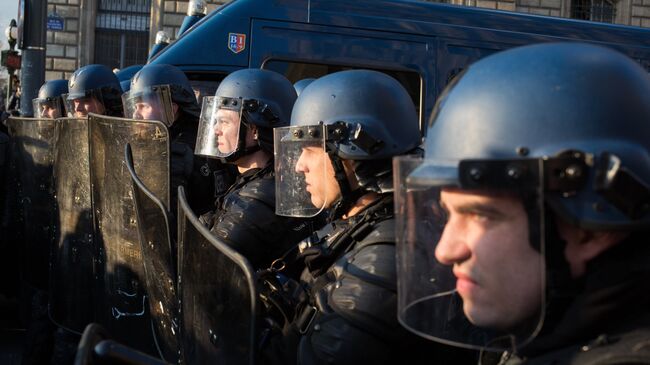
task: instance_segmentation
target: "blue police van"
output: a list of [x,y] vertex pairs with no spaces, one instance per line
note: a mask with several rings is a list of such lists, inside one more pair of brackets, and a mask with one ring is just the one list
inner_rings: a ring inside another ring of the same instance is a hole
[[376,0],[234,0],[209,14],[156,56],[150,63],[166,63],[178,66],[188,75],[199,95],[213,94],[219,81],[228,73],[241,68],[265,68],[282,73],[294,82],[304,78],[316,78],[332,72],[354,68],[366,68],[385,72],[394,77],[406,87],[419,111],[422,130],[439,94],[448,82],[464,68],[475,60],[504,49],[531,43],[559,41],[584,41],[613,47],[641,63],[646,69],[650,69],[650,30],[641,28],[550,17],[418,1]]

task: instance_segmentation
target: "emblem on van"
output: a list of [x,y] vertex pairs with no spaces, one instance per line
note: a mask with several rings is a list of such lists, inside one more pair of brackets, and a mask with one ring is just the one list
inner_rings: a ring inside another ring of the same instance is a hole
[[230,50],[236,54],[241,52],[245,49],[246,43],[246,34],[233,33],[229,33],[228,38],[228,47]]

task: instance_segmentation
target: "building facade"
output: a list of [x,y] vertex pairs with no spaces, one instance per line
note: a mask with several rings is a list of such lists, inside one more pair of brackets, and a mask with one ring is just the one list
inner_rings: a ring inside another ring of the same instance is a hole
[[[68,78],[75,69],[88,64],[97,63],[104,64],[112,68],[123,68],[132,65],[145,63],[150,49],[155,40],[156,33],[160,30],[165,30],[173,40],[187,12],[188,1],[150,0],[48,0],[48,22],[46,60],[46,80]],[[207,0],[208,13],[229,0]]]
[[[93,63],[101,63],[113,68],[122,68],[136,64],[144,64],[157,32],[163,30],[174,40],[187,12],[189,0],[48,0],[48,23],[51,30],[47,30],[46,73],[46,80],[68,78],[74,70],[81,66]],[[446,0],[445,2],[458,5],[479,7],[549,16],[579,19],[645,27],[650,27],[650,0]],[[209,13],[230,0],[207,0]]]

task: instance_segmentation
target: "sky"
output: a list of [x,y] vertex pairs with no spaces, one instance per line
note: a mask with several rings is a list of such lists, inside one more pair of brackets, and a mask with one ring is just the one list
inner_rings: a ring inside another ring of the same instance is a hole
[[0,42],[2,45],[2,49],[8,49],[7,39],[4,33],[5,29],[9,26],[10,20],[17,18],[18,6],[18,0],[0,0]]

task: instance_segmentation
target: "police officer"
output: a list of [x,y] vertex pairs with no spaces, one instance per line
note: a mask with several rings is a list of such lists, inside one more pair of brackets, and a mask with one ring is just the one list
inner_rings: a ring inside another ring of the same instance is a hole
[[185,74],[175,66],[163,64],[153,64],[145,66],[132,77],[130,86],[130,90],[122,95],[126,118],[162,121],[169,128],[171,155],[171,201],[170,212],[175,215],[178,185],[186,187],[189,202],[193,209],[200,211],[208,211],[214,198],[223,193],[234,180],[235,172],[220,163],[203,158],[194,155],[200,111],[194,92]]
[[[404,88],[390,76],[375,71],[354,70],[335,73],[319,78],[301,93],[292,112],[290,127],[276,129],[276,169],[278,189],[277,214],[296,216],[311,216],[327,209],[331,224],[314,239],[300,243],[300,257],[292,262],[286,261],[276,266],[305,265],[298,284],[271,285],[266,287],[263,298],[283,297],[285,305],[277,306],[269,300],[264,301],[272,317],[266,321],[281,329],[282,337],[271,337],[262,352],[266,363],[333,364],[396,364],[408,359],[419,364],[423,349],[417,338],[401,330],[396,317],[397,303],[395,265],[395,233],[391,158],[396,155],[416,153],[421,139],[417,114],[413,102]],[[428,347],[426,360],[435,362],[443,356],[436,347]],[[280,293],[271,293],[278,287],[291,288]],[[276,276],[285,274],[286,270],[273,270]],[[442,363],[458,363],[449,356]],[[296,310],[286,311],[291,305]]]
[[80,68],[75,71],[68,82],[68,86],[69,92],[66,98],[66,109],[69,117],[85,117],[90,113],[122,117],[121,89],[119,81],[113,72],[107,66],[96,64],[92,64]]
[[65,111],[64,94],[68,94],[68,81],[63,79],[56,80],[51,80],[44,83],[39,90],[38,97],[33,100],[33,109],[35,118],[49,118],[54,119],[65,116]]
[[650,218],[650,76],[637,63],[610,49],[579,43],[557,43],[522,47],[495,54],[472,65],[442,93],[430,122],[423,163],[412,171],[402,168],[400,185],[405,187],[400,224],[406,229],[399,246],[400,320],[408,329],[436,341],[486,349],[508,349],[501,362],[508,364],[650,364],[650,295],[650,247],[647,243]]
[[215,211],[202,215],[201,219],[215,235],[244,255],[254,267],[266,267],[277,257],[311,233],[311,226],[307,220],[283,217],[275,215],[275,179],[273,167],[273,128],[288,125],[291,111],[296,95],[292,85],[285,77],[272,71],[253,69],[246,69],[231,73],[221,83],[212,102],[205,102],[196,153],[203,155],[216,157],[237,167],[240,175],[225,195],[217,200]]

